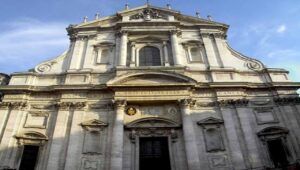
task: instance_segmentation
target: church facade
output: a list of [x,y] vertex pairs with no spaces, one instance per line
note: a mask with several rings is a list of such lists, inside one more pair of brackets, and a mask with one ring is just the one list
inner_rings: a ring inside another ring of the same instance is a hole
[[221,170],[272,169],[285,167],[296,168],[300,158],[300,98],[296,91],[300,87],[300,83],[290,81],[287,70],[282,69],[268,68],[260,61],[243,55],[230,47],[225,39],[229,25],[198,17],[188,16],[170,8],[155,7],[148,4],[143,6],[118,12],[115,15],[101,18],[97,14],[96,19],[75,25],[70,25],[67,29],[70,39],[70,45],[68,51],[53,59],[42,63],[29,71],[12,74],[8,86],[4,81],[10,77],[1,74],[0,92],[3,96],[0,106],[0,169],[73,170],[145,170],[151,169],[164,170]]

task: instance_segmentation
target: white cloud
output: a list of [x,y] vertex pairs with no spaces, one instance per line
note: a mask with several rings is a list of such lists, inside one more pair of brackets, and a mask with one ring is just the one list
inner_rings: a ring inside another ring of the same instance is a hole
[[267,57],[272,58],[279,58],[283,59],[296,57],[300,57],[300,51],[299,51],[292,49],[281,49],[277,50],[273,50],[273,51],[268,53],[267,56]]
[[32,19],[26,19],[19,20],[7,23],[2,23],[0,26],[4,31],[0,31],[0,72],[12,72],[18,70],[25,70],[30,68],[42,61],[50,58],[54,56],[66,49],[69,41],[66,35],[67,33],[65,29],[68,25],[65,23],[47,22],[43,22]]
[[287,25],[283,24],[279,26],[276,31],[278,33],[284,33],[286,30],[286,26]]

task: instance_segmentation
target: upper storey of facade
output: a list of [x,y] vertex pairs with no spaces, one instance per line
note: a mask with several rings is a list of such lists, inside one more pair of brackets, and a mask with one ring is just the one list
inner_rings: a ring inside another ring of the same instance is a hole
[[146,5],[132,9],[127,9],[119,12],[111,16],[100,18],[96,17],[92,22],[86,20],[82,23],[77,25],[70,25],[67,29],[70,39],[70,45],[68,50],[56,58],[42,63],[36,66],[34,71],[14,74],[9,85],[42,85],[79,84],[105,84],[114,76],[119,76],[132,73],[149,72],[169,72],[176,73],[190,78],[199,83],[214,82],[252,82],[256,83],[279,82],[289,82],[287,71],[282,69],[267,69],[260,61],[247,57],[232,49],[228,44],[226,40],[228,25],[196,17],[188,16],[184,15],[177,11],[167,8],[156,7],[149,5]]

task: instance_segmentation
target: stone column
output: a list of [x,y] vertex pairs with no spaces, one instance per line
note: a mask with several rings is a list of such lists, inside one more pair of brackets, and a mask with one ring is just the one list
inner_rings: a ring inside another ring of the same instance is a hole
[[194,128],[194,124],[191,117],[190,112],[190,107],[196,102],[190,99],[183,99],[179,101],[180,105],[181,112],[183,125],[183,131],[184,137],[185,149],[187,157],[188,166],[188,170],[199,170],[200,164],[198,150],[196,141]]
[[165,40],[163,43],[163,48],[165,63],[164,62],[165,66],[170,66],[169,61],[168,54],[167,43]]
[[172,50],[174,62],[174,65],[181,65],[181,63],[179,53],[179,47],[177,33],[179,32],[176,30],[174,30],[170,32],[171,34],[171,40]]
[[127,55],[127,51],[128,35],[127,37],[128,33],[123,31],[121,33],[120,47],[119,58],[119,64],[117,65],[122,66],[126,66]]
[[114,122],[112,136],[111,155],[110,170],[122,170],[123,168],[123,149],[124,123],[123,125],[125,111],[126,101],[124,100],[117,100],[119,101],[115,101],[115,113],[116,113]]
[[131,45],[131,56],[130,67],[132,67],[136,66],[136,59],[135,58],[136,56],[135,49],[136,51],[135,46],[135,42],[132,42]]

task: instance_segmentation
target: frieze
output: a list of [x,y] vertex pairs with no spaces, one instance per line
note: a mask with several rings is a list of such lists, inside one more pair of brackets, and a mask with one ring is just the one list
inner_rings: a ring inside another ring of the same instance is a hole
[[51,109],[55,106],[57,105],[54,104],[30,104],[30,108],[33,109],[40,109],[38,110],[43,109],[44,110]]
[[204,107],[213,107],[217,106],[217,103],[215,102],[197,102],[195,106],[197,107],[201,107],[199,108]]
[[196,100],[194,100],[189,98],[187,99],[182,99],[178,100],[179,104],[182,106],[189,107],[191,107],[195,106]]
[[247,106],[249,102],[249,100],[247,99],[230,99],[226,100],[219,100],[218,102],[219,106],[223,107],[234,106],[239,107],[243,106]]
[[160,95],[158,96],[165,95],[189,95],[189,91],[185,90],[179,90],[173,91],[167,90],[165,91],[118,91],[116,92],[116,96],[147,96]]
[[243,91],[217,91],[217,95],[220,96],[241,96],[245,95],[245,92]]
[[9,102],[1,102],[0,105],[0,109],[8,109],[10,107],[11,103]]
[[295,104],[299,104],[300,102],[300,97],[277,97],[273,99],[276,104],[280,105]]
[[56,105],[61,109],[59,110],[68,110],[70,109],[81,110],[86,108],[86,102],[61,102]]

